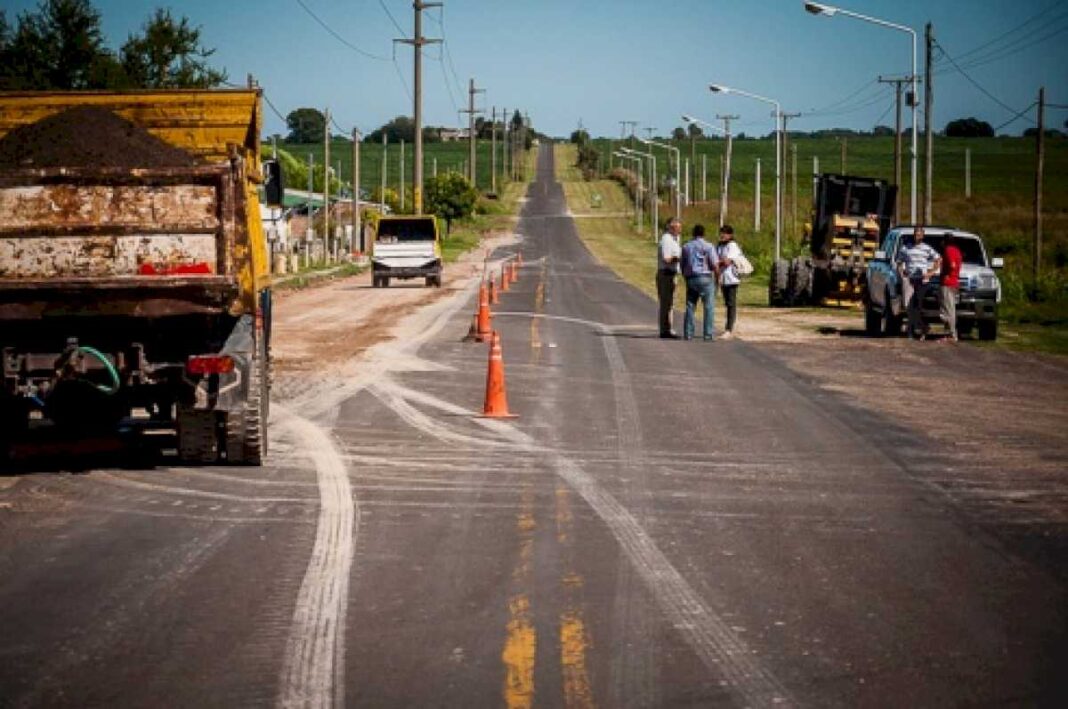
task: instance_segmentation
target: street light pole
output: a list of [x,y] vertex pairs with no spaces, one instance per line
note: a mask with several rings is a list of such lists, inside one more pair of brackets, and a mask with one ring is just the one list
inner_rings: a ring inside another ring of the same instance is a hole
[[639,139],[639,141],[648,145],[658,147],[675,152],[675,176],[674,195],[675,211],[674,216],[681,219],[680,182],[680,163],[681,161],[679,148],[666,144],[646,139]]
[[724,135],[727,141],[726,156],[724,162],[724,173],[721,188],[721,199],[719,225],[723,226],[725,222],[729,199],[729,186],[731,167],[732,135],[729,129],[725,129],[687,114],[683,114],[682,119],[686,122],[692,124],[696,124],[718,132]]
[[658,236],[657,232],[659,225],[658,196],[656,189],[657,181],[656,160],[655,156],[651,151],[646,153],[628,148],[620,148],[628,154],[632,154],[650,159],[651,171],[651,176],[650,183],[652,187],[650,190],[652,210],[652,235],[655,242]]
[[910,152],[911,156],[911,222],[916,225],[917,213],[917,175],[918,135],[917,109],[917,34],[912,28],[822,3],[805,1],[804,9],[811,14],[832,17],[836,14],[840,14],[857,19],[910,34],[912,46],[911,59],[912,68],[911,75],[912,98],[911,103],[912,123]]
[[782,212],[781,203],[782,159],[781,143],[782,123],[782,112],[780,104],[775,100],[741,90],[717,84],[710,84],[709,88],[713,93],[736,94],[773,105],[775,109],[775,135],[776,139],[775,152],[776,161],[775,226],[775,259],[779,261],[781,250]]
[[612,154],[621,159],[636,161],[639,167],[635,170],[636,179],[635,197],[634,201],[635,217],[640,231],[642,227],[643,219],[640,197],[642,189],[642,180],[643,162],[641,158],[617,151]]

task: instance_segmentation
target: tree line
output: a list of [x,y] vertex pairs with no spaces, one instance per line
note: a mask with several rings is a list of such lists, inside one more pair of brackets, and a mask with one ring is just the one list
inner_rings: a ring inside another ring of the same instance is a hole
[[192,26],[186,17],[175,17],[169,9],[158,8],[149,15],[139,32],[131,34],[118,50],[109,48],[104,42],[100,13],[89,0],[42,0],[35,12],[25,11],[12,22],[0,9],[0,90],[117,90],[141,88],[207,88],[223,84],[227,78],[226,71],[210,67],[207,60],[215,51],[202,46],[199,27]]

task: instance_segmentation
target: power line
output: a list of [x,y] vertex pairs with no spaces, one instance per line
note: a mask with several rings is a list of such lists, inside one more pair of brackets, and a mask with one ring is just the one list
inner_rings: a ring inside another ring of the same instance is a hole
[[963,62],[972,60],[969,58],[987,48],[1003,40],[1036,21],[1058,7],[1060,3],[1054,2],[1054,3],[1010,29],[1003,32],[991,39],[959,55],[958,59]]
[[399,33],[403,35],[405,31],[400,25],[387,6],[383,0],[379,0],[379,4],[385,12],[388,17]]
[[934,40],[934,43],[953,66],[957,68],[958,72],[974,86],[985,95],[993,101],[1011,113],[1017,111],[1003,102],[988,91],[977,82],[959,66],[953,58],[937,40]]
[[1059,24],[1068,18],[1068,10],[1050,19],[1037,27],[999,47],[993,45],[1005,39],[1031,21],[1038,20],[1053,7],[1039,13],[1015,28],[984,44],[979,47],[957,56],[958,64],[967,69],[993,62],[1042,43],[1068,30],[1068,24]]
[[1017,120],[1037,105],[1037,102],[1032,102],[1031,104],[1021,111],[1020,111],[1007,121],[993,129],[994,135],[1004,128]]
[[317,15],[301,0],[295,0],[317,23],[331,35],[346,46],[361,55],[372,59],[384,61],[389,61],[390,57],[381,56],[370,53],[353,44],[337,33],[325,22]]

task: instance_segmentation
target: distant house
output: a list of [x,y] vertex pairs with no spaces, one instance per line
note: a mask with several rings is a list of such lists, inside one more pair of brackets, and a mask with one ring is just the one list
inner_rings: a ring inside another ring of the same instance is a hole
[[460,128],[456,129],[448,128],[441,128],[439,131],[439,135],[442,142],[453,142],[461,140],[467,140],[469,137],[469,130]]

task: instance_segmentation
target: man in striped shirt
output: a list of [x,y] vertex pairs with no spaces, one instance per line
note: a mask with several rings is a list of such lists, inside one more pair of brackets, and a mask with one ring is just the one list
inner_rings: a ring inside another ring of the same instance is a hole
[[924,230],[922,226],[918,226],[914,229],[912,242],[900,250],[897,259],[898,270],[902,277],[902,296],[908,311],[908,331],[910,336],[921,340],[925,339],[929,329],[922,316],[922,300],[931,277],[939,272],[942,258],[936,250],[924,242]]

